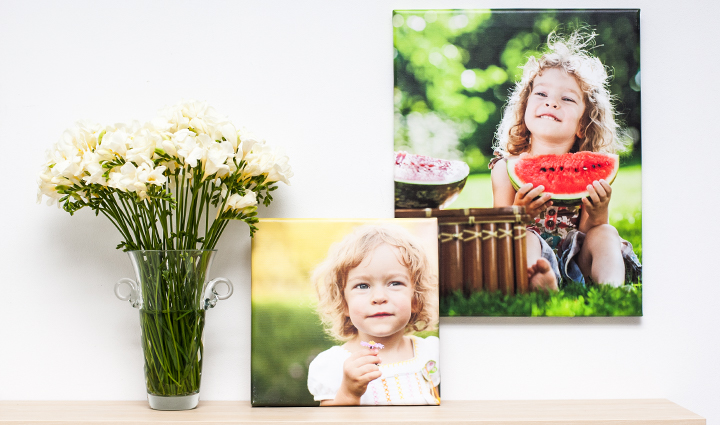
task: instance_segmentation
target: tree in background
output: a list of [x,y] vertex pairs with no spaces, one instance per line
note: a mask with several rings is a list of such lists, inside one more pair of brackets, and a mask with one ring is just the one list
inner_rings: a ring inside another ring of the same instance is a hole
[[604,10],[600,11],[578,10],[464,10],[444,11],[424,10],[420,11],[396,11],[393,17],[395,82],[395,149],[449,159],[461,159],[468,163],[472,173],[487,172],[487,164],[492,153],[493,135],[501,118],[501,114],[511,88],[523,73],[520,67],[530,55],[539,56],[548,34],[553,31],[568,32],[580,27],[597,33],[596,46],[592,51],[606,66],[613,77],[609,90],[615,96],[618,115],[633,141],[631,152],[625,162],[640,162],[640,78],[639,13],[635,10]]

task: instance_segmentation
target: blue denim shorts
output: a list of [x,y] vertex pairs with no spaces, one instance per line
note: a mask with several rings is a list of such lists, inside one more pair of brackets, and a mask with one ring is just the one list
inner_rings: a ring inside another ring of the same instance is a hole
[[[585,233],[575,230],[571,230],[560,242],[555,250],[534,230],[528,229],[530,233],[536,234],[541,244],[541,256],[549,262],[556,276],[558,283],[561,288],[572,281],[579,282],[585,284],[585,279],[580,268],[575,260],[580,251],[585,238]],[[642,267],[637,256],[633,250],[632,244],[621,238],[621,250],[625,266],[625,283],[642,283]]]

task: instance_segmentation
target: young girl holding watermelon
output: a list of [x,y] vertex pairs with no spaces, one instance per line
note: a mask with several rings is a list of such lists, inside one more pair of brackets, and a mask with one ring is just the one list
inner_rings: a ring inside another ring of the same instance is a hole
[[543,193],[544,187],[527,183],[515,190],[508,175],[508,159],[551,154],[558,155],[583,151],[599,152],[612,154],[623,151],[625,146],[618,134],[619,127],[614,118],[615,113],[607,87],[608,75],[599,59],[588,54],[586,48],[592,43],[594,34],[588,36],[577,31],[564,39],[553,33],[548,36],[547,50],[539,60],[531,56],[523,68],[523,76],[513,91],[496,134],[496,158],[490,162],[494,207],[524,206],[529,214],[535,218],[535,224],[528,227],[528,273],[532,287],[557,291],[559,282],[572,280],[582,282],[588,277],[594,282],[620,286],[627,280],[634,280],[640,271],[640,265],[630,243],[620,238],[617,231],[609,222],[609,205],[613,189],[603,178],[587,185],[588,197],[583,197],[581,205],[570,207],[554,207],[549,193]]

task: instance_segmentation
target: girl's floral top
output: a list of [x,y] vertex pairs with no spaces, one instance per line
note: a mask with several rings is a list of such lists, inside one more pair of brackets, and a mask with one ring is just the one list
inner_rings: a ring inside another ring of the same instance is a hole
[[573,207],[563,207],[553,206],[549,207],[537,217],[535,219],[535,223],[528,226],[528,228],[535,231],[549,244],[551,248],[556,249],[560,242],[570,231],[578,228],[581,209],[580,205]]

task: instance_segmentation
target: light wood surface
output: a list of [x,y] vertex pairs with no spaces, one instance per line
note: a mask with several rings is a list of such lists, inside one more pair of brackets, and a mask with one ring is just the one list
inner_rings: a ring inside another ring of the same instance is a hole
[[63,424],[141,425],[150,424],[271,424],[275,425],[294,424],[367,424],[376,425],[406,423],[437,424],[500,424],[504,425],[563,424],[612,425],[635,424],[669,424],[695,425],[706,424],[705,419],[667,400],[580,400],[556,401],[443,401],[441,406],[379,407],[252,408],[248,401],[202,401],[195,410],[176,412],[165,412],[150,410],[146,401],[0,401],[0,425],[19,424],[48,425]]

